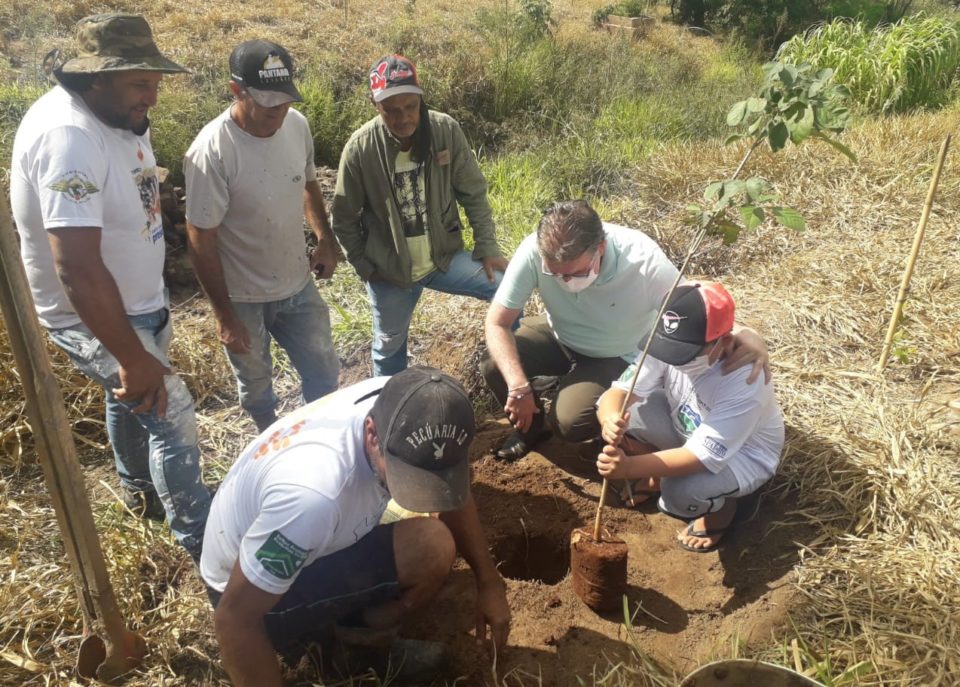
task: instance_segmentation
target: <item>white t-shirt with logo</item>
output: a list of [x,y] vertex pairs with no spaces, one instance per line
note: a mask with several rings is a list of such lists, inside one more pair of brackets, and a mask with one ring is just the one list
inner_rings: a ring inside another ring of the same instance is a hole
[[252,584],[268,593],[283,594],[291,587],[300,570],[317,559],[353,545],[377,525],[390,499],[364,454],[363,423],[387,377],[378,377],[340,390],[311,403],[280,420],[248,446],[229,471],[213,501],[206,526],[200,571],[207,584],[222,593],[238,558],[243,573]]
[[148,131],[141,135],[105,124],[91,111],[81,97],[57,85],[35,102],[23,118],[14,141],[11,170],[11,197],[13,214],[21,237],[21,254],[40,322],[47,328],[69,327],[81,322],[59,282],[46,231],[74,227],[97,227],[101,228],[100,251],[103,261],[116,283],[127,315],[145,314],[165,306],[162,274],[165,251],[156,164]]
[[316,179],[313,139],[306,118],[296,110],[289,110],[280,129],[270,137],[257,137],[241,129],[232,119],[229,108],[203,128],[189,148],[184,159],[186,186],[186,217],[189,222],[200,229],[218,228],[218,249],[229,296],[233,301],[259,303],[285,299],[301,291],[309,280],[309,261],[306,254],[304,227],[304,184]]
[[[733,472],[741,489],[746,493],[752,492],[772,477],[777,467],[784,442],[784,424],[771,384],[745,382],[751,370],[748,365],[723,376],[719,362],[692,375],[649,356],[645,361],[634,390],[634,395],[642,399],[657,390],[664,390],[669,404],[672,424],[679,434],[687,438],[684,447],[694,453],[709,471],[717,473],[727,467]],[[636,367],[631,364],[613,386],[627,392]],[[628,405],[628,428],[637,426],[637,402]]]

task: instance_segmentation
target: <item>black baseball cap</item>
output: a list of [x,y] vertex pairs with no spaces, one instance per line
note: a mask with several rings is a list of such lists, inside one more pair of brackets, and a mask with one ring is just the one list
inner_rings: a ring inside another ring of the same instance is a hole
[[422,96],[423,92],[414,65],[410,59],[400,55],[389,55],[381,58],[372,66],[369,72],[369,81],[371,96],[374,102],[378,103],[388,98],[401,94],[417,94]]
[[371,411],[385,459],[387,487],[395,501],[406,509],[419,512],[440,512],[456,510],[464,506],[470,494],[468,452],[475,433],[475,419],[472,404],[462,386],[455,379],[435,368],[417,366],[399,372],[386,382]]
[[293,64],[289,53],[281,46],[272,42],[257,39],[244,42],[235,47],[230,56],[229,63],[232,80],[248,91],[256,103],[263,107],[273,107],[287,103],[302,101],[302,97],[293,82]]
[[[694,359],[701,351],[705,345],[731,332],[734,324],[735,308],[733,298],[720,283],[706,281],[678,286],[670,297],[661,320],[657,324],[649,350],[649,355],[670,365],[683,365]],[[640,347],[644,346],[649,336],[649,332],[641,338]]]

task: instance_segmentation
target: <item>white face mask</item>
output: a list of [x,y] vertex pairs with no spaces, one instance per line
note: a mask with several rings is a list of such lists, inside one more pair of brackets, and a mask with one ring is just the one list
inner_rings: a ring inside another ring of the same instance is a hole
[[571,293],[577,293],[582,291],[591,285],[598,278],[598,272],[591,269],[590,273],[586,276],[574,277],[570,277],[568,281],[561,276],[555,276],[555,278],[562,289]]
[[703,354],[696,357],[692,360],[682,365],[677,365],[676,368],[684,373],[688,376],[693,377],[698,376],[708,370],[712,366],[709,362],[709,357],[707,354]]

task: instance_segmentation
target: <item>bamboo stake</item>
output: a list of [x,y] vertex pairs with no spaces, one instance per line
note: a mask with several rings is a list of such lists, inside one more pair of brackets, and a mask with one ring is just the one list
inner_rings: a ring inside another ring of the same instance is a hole
[[893,341],[899,324],[913,272],[925,231],[951,139],[951,135],[947,135],[942,144],[918,225],[911,250],[890,321],[887,333],[876,369],[876,374],[881,374],[886,367]]
[[41,464],[73,573],[83,615],[85,636],[102,628],[110,645],[104,648],[102,641],[82,643],[78,668],[83,676],[110,681],[136,666],[146,652],[142,637],[128,631],[119,610],[109,578],[87,495],[61,393],[51,367],[23,268],[5,194],[0,192],[0,301],[25,396],[27,411]]
[[[691,258],[706,235],[708,229],[724,209],[720,209],[716,211],[707,224],[698,233],[690,244],[676,278],[664,298],[662,302],[640,357],[637,361],[628,391],[620,407],[620,418],[625,413],[643,364],[647,357],[658,324],[664,315],[668,302],[682,279]],[[602,516],[609,487],[609,480],[605,477],[602,483],[601,492],[595,518],[593,532],[593,538],[596,543],[601,541]],[[732,180],[737,178],[756,149],[762,142],[764,138],[757,138],[744,155],[730,179]],[[627,484],[631,501],[634,496],[628,479]]]

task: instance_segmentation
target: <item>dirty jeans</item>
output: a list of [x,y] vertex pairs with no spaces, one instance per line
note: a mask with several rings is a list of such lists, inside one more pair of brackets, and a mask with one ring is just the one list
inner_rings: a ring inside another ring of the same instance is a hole
[[328,307],[319,294],[311,278],[302,290],[287,299],[258,303],[232,301],[233,310],[246,328],[250,338],[250,352],[243,354],[226,351],[237,380],[240,405],[255,418],[273,413],[278,400],[273,388],[273,364],[270,347],[271,335],[287,353],[291,362],[301,378],[303,400],[308,403],[336,390],[338,385],[339,361],[333,345]]
[[[167,407],[164,417],[158,417],[154,410],[144,413],[131,412],[140,402],[122,402],[110,390],[120,387],[119,363],[83,323],[49,331],[51,339],[66,352],[77,368],[105,389],[107,431],[113,448],[117,472],[124,488],[135,491],[155,490],[163,505],[172,534],[195,560],[199,560],[210,501],[209,492],[202,483],[197,440],[197,427],[192,396],[178,375],[166,375]],[[163,309],[127,318],[147,351],[165,365],[170,366],[167,353],[172,332],[168,309]]]
[[372,311],[373,329],[372,356],[374,376],[392,375],[406,369],[408,331],[414,309],[424,288],[490,301],[496,292],[503,275],[496,271],[493,284],[488,280],[481,261],[474,260],[467,251],[459,251],[453,258],[446,272],[436,270],[406,289],[384,281],[365,282]]

